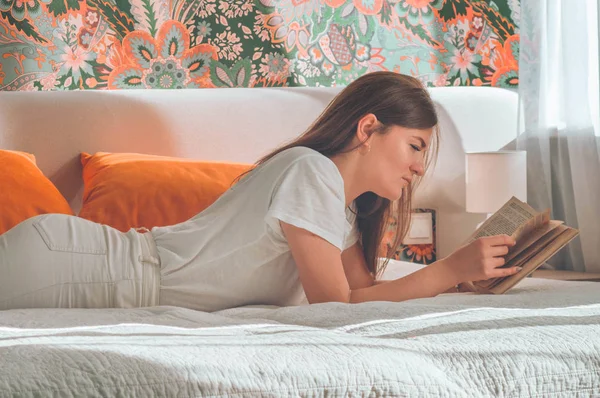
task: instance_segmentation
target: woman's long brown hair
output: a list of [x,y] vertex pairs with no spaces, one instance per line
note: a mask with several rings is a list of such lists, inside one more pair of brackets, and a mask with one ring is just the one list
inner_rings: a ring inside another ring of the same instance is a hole
[[[374,114],[384,127],[372,133],[385,134],[388,127],[393,126],[415,129],[428,129],[435,128],[430,145],[425,154],[425,170],[437,156],[437,142],[439,141],[438,120],[434,105],[427,91],[416,78],[391,72],[374,72],[362,76],[343,89],[329,104],[321,114],[303,134],[258,160],[255,167],[264,163],[279,153],[293,147],[301,146],[310,148],[328,157],[357,149],[361,145],[351,147],[352,141],[356,136],[359,120],[367,114]],[[421,178],[416,175],[412,183],[405,188],[401,198],[395,203],[372,192],[366,192],[355,199],[358,226],[365,258],[368,269],[375,278],[381,275],[398,246],[408,231],[411,215],[411,197]],[[397,221],[393,244],[386,254],[386,260],[382,263],[378,262],[379,249],[393,213]],[[243,177],[244,173],[236,181]]]

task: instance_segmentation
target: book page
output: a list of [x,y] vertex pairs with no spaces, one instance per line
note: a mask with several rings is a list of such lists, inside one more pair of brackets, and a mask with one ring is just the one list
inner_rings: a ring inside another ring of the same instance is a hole
[[527,235],[522,237],[517,243],[514,247],[510,248],[509,252],[504,258],[507,264],[504,267],[512,266],[508,264],[511,260],[522,252],[529,247],[533,245],[546,235],[563,223],[562,221],[550,220],[550,221],[535,229]]
[[492,291],[498,287],[503,285],[508,288],[531,273],[540,265],[549,258],[573,238],[578,235],[578,230],[565,226],[561,224],[546,235],[532,246],[528,248],[512,260],[510,266],[522,266],[523,270],[516,274],[507,277],[499,278],[494,278],[489,280],[476,282],[474,285],[479,289],[485,291]]
[[566,245],[579,234],[578,230],[562,225],[557,228],[555,229],[561,231],[551,242],[543,247],[541,251],[534,256],[523,265],[523,270],[517,274],[504,278],[500,282],[489,288],[489,292],[495,294],[502,294],[511,288],[521,280],[529,275],[548,259]]
[[[539,213],[529,220],[516,231],[513,237],[518,242],[515,246],[509,249],[508,254],[504,256],[505,264],[500,268],[508,268],[516,266],[522,266],[545,247],[561,233],[564,229],[559,228],[564,223],[561,221],[549,221],[549,209],[543,213]],[[496,278],[485,281],[480,281],[473,284],[477,286],[487,288],[499,283],[506,278]]]
[[[511,259],[506,261],[505,265],[499,268],[508,268],[516,266],[524,266],[532,258],[541,252],[564,231],[566,227],[559,228],[562,224],[562,222],[558,222],[558,224],[535,242],[527,247]],[[474,285],[481,288],[488,289],[500,283],[504,280],[519,275],[518,274],[505,277],[493,278],[483,281],[474,282]]]
[[512,236],[517,242],[521,241],[525,237],[535,230],[549,223],[550,219],[550,210],[546,209],[544,212],[536,214],[533,218],[530,219],[524,224],[519,227]]
[[544,223],[549,221],[549,210],[543,213],[538,213],[532,207],[513,196],[502,208],[495,213],[482,224],[467,241],[467,244],[481,237],[505,234],[512,237],[516,240]]

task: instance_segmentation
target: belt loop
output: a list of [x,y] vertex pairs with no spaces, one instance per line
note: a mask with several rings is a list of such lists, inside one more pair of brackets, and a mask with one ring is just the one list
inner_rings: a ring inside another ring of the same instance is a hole
[[153,237],[150,232],[141,233],[142,237],[142,253],[140,256],[139,261],[159,266],[160,264],[160,260]]
[[141,233],[140,243],[141,247],[141,255],[139,256],[139,260],[143,268],[143,276],[142,287],[143,291],[142,296],[142,306],[155,306],[159,305],[160,299],[160,276],[161,264],[155,242],[151,232]]

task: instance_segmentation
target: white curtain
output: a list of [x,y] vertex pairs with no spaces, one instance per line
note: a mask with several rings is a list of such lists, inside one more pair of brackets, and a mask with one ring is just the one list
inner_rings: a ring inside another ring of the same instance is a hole
[[528,158],[528,202],[538,210],[551,208],[553,219],[563,220],[568,225],[579,229],[581,235],[548,262],[555,268],[579,271],[600,272],[600,160],[598,140],[599,97],[598,42],[598,0],[521,0],[520,52],[519,65],[519,92],[522,113],[517,148],[526,150]]

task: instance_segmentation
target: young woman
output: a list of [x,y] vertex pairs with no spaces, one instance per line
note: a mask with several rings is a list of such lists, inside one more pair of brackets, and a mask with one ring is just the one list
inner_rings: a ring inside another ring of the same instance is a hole
[[310,303],[337,302],[396,301],[433,296],[450,290],[460,283],[510,275],[518,270],[498,268],[513,241],[507,235],[483,238],[461,248],[449,256],[403,278],[386,282],[376,281],[386,263],[378,261],[378,249],[389,217],[393,211],[399,220],[396,243],[401,241],[409,225],[412,192],[436,153],[438,118],[429,94],[415,78],[389,72],[377,72],[359,78],[342,91],[303,135],[259,160],[255,168],[241,178],[211,206],[188,221],[173,226],[159,227],[143,233],[132,229],[126,233],[76,217],[53,214],[42,215],[26,220],[0,236],[0,309],[43,307],[128,307],[170,305],[210,311],[252,304],[296,305],[306,297]]

